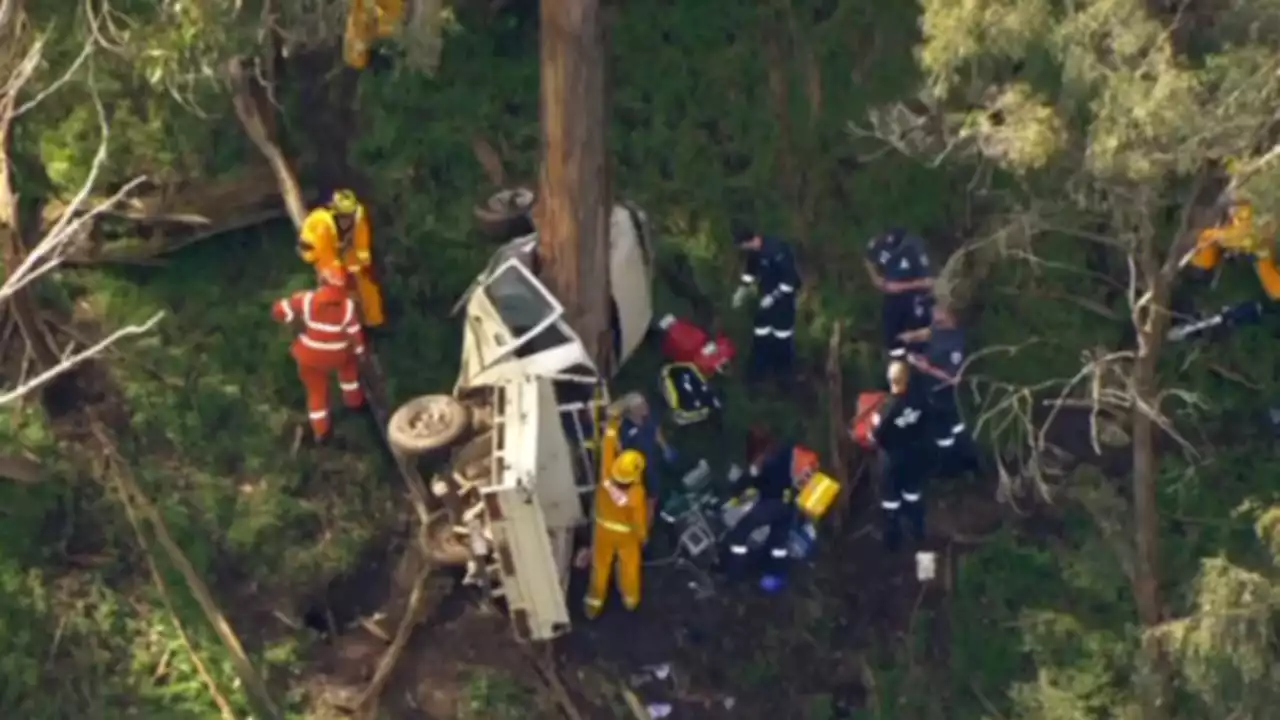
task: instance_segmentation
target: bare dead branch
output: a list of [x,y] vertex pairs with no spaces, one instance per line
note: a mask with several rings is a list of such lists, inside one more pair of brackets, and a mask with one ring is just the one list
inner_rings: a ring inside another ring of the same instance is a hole
[[[46,99],[65,85],[85,63],[96,49],[94,44],[88,42],[65,72],[36,95],[36,96],[14,109],[13,114],[14,119],[33,109]],[[38,55],[43,51],[43,40],[41,38],[33,52]]]
[[42,479],[43,469],[39,462],[20,455],[7,455],[0,455],[0,478],[4,478],[12,481],[30,485],[39,483]]
[[948,130],[946,117],[926,95],[911,103],[899,102],[875,108],[868,112],[866,126],[850,122],[847,130],[856,138],[871,140],[882,146],[869,156],[860,158],[864,163],[891,151],[916,160],[931,168],[937,168],[954,156],[971,149],[973,143]]
[[34,377],[21,383],[16,387],[0,392],[0,406],[8,405],[33,392],[57,376],[70,370],[81,363],[96,356],[120,340],[147,333],[159,323],[166,313],[162,311],[157,313],[143,323],[130,325],[118,329],[85,350],[73,353],[64,353],[64,357],[55,365],[45,370]]
[[16,268],[11,269],[0,288],[0,303],[29,284],[59,266],[83,239],[85,232],[100,215],[107,213],[130,196],[136,188],[146,181],[145,177],[134,178],[105,200],[92,207],[88,207],[91,194],[108,160],[110,132],[106,110],[96,89],[91,68],[89,80],[90,95],[99,121],[100,140],[85,181],[68,203],[62,215],[27,254]]

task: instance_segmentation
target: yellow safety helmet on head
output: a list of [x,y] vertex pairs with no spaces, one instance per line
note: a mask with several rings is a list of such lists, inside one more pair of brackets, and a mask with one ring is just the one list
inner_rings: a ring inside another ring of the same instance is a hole
[[643,454],[635,450],[626,450],[617,457],[611,466],[611,480],[623,485],[630,485],[639,479],[645,470],[646,462]]
[[359,202],[354,192],[348,189],[339,189],[334,192],[330,204],[331,208],[336,212],[342,214],[352,214],[356,212],[359,206]]

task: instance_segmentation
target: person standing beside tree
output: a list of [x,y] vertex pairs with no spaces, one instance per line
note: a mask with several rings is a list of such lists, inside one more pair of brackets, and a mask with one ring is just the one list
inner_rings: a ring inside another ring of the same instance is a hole
[[771,376],[788,384],[794,370],[797,295],[801,283],[791,244],[776,237],[764,236],[752,229],[735,224],[733,231],[733,243],[745,256],[745,267],[741,277],[741,285],[733,295],[732,304],[735,309],[740,308],[753,293],[757,294],[758,305],[753,317],[753,337],[747,380],[754,383]]

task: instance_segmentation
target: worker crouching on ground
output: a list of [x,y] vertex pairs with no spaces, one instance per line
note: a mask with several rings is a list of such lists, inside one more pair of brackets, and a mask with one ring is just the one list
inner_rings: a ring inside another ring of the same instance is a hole
[[928,310],[932,300],[933,273],[923,241],[918,236],[908,235],[903,229],[896,229],[874,238],[868,243],[865,266],[873,285],[883,293],[882,316],[882,329],[885,344],[891,358],[904,359],[909,349],[901,337],[903,333],[925,327],[929,324]]
[[[789,567],[789,545],[791,531],[800,518],[794,501],[798,492],[819,469],[818,457],[814,452],[798,444],[788,442],[765,450],[749,467],[744,479],[756,493],[755,503],[725,536],[728,554],[725,569],[730,579],[740,579],[758,565],[762,573],[761,588],[771,592],[782,587]],[[769,529],[767,540],[753,559],[750,537],[763,526]]]
[[367,211],[352,190],[336,190],[329,204],[312,210],[305,220],[298,239],[298,252],[304,261],[315,266],[340,263],[354,282],[363,324],[373,329],[385,323],[382,293],[374,275],[371,245],[371,227]]
[[296,293],[273,304],[272,315],[277,322],[294,325],[299,331],[289,350],[297,364],[299,377],[305,389],[309,421],[316,441],[321,442],[328,438],[331,427],[328,393],[331,373],[337,374],[344,404],[352,409],[364,405],[364,396],[359,379],[359,358],[365,351],[364,339],[356,308],[346,289],[347,275],[340,264],[330,263],[318,266],[319,287],[314,290]]
[[598,617],[603,607],[616,560],[617,586],[624,605],[629,610],[634,610],[640,602],[642,549],[648,538],[649,527],[647,501],[643,480],[646,464],[644,456],[635,450],[623,450],[612,459],[606,445],[606,472],[595,490],[591,569],[588,591],[584,600],[584,609],[588,618]]
[[947,476],[979,471],[977,451],[960,414],[957,399],[957,390],[965,360],[965,336],[950,308],[937,303],[932,309],[932,322],[928,328],[903,333],[902,340],[908,344],[927,343],[927,350],[924,354],[911,353],[906,360],[917,371],[916,377],[923,385],[929,405],[929,420],[938,461],[938,474]]
[[793,373],[797,296],[800,280],[793,252],[788,243],[775,237],[760,235],[757,231],[738,226],[732,231],[735,246],[747,256],[740,286],[731,299],[733,307],[738,309],[756,290],[758,297],[758,306],[753,319],[753,340],[748,370],[748,381],[755,382],[771,376],[788,383]]
[[891,394],[872,418],[871,440],[882,452],[881,506],[883,513],[883,537],[887,550],[895,553],[901,546],[901,521],[904,516],[916,539],[923,540],[925,535],[925,508],[922,500],[923,486],[932,454],[927,443],[929,431],[924,403],[919,399],[920,393],[911,391],[912,375],[910,367],[905,361],[890,362],[887,374]]
[[[667,442],[662,433],[660,419],[655,416],[649,403],[641,393],[633,392],[626,395],[615,404],[620,415],[619,432],[619,442],[622,450],[636,450],[645,458],[661,458],[666,470],[677,460],[676,452]],[[662,496],[662,474],[657,467],[649,466],[644,473],[644,483],[647,500],[647,517],[651,525],[656,515],[657,505]]]

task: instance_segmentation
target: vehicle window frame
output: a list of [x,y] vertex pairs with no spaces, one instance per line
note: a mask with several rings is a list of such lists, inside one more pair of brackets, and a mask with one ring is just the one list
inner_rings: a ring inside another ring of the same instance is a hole
[[[485,298],[493,307],[495,313],[506,327],[507,321],[498,305],[486,291],[496,279],[512,269],[529,285],[533,287],[536,292],[551,310],[546,317],[536,323],[533,327],[499,346],[492,362],[497,362],[514,354],[524,345],[562,320],[565,314],[565,309],[559,301],[522,262],[519,257],[511,257],[486,276],[475,289],[485,293]],[[508,326],[507,330],[510,334],[513,329]],[[568,337],[572,339],[574,334],[570,333]]]

